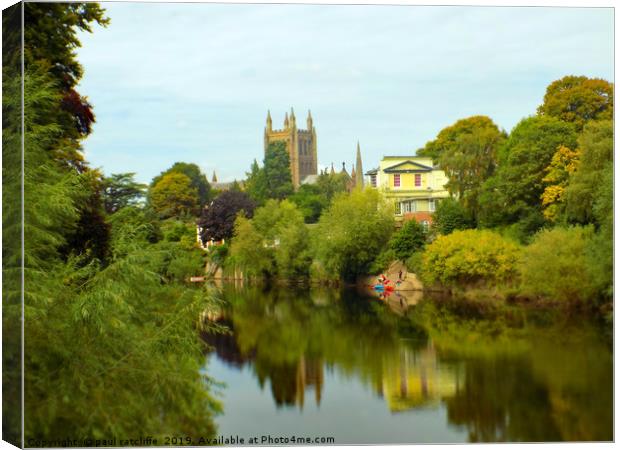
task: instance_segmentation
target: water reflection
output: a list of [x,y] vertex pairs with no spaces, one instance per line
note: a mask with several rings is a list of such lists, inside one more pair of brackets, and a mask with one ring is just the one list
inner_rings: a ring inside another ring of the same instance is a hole
[[[252,378],[260,391],[271,390],[272,406],[262,404],[257,412],[276,430],[322,431],[326,435],[343,434],[339,443],[390,442],[612,440],[612,358],[610,349],[594,326],[560,324],[542,327],[525,326],[534,319],[519,318],[515,329],[501,320],[485,321],[453,313],[454,309],[439,308],[433,301],[415,299],[417,304],[404,311],[390,305],[348,290],[312,289],[300,292],[289,289],[266,290],[254,287],[236,288],[225,285],[222,290],[226,303],[217,320],[232,331],[227,335],[204,335],[215,354],[230,370],[219,373],[231,392],[252,389]],[[224,423],[234,423],[235,431],[249,425],[232,417],[244,399],[224,401]],[[331,403],[323,404],[329,395],[331,400],[351,401],[351,395],[362,407],[345,417]],[[344,433],[353,425],[357,429],[373,429],[372,435]],[[414,426],[421,419],[430,421],[429,434]],[[235,371],[251,374],[241,380],[234,375]],[[345,394],[343,386],[354,388],[356,392]],[[384,405],[378,409],[376,399]]]

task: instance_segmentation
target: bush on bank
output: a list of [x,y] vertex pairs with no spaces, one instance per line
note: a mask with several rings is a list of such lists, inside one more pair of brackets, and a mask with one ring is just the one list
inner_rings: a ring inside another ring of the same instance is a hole
[[588,254],[589,245],[594,236],[593,227],[582,227],[556,228],[539,232],[534,238],[531,244],[524,249],[519,265],[519,270],[521,277],[521,292],[526,295],[549,300],[554,300],[570,303],[582,303],[597,297],[598,291],[596,280]]
[[448,235],[439,237],[432,243],[427,246],[422,258],[422,268],[421,275],[424,282],[431,285],[440,284],[445,286],[468,285],[481,282],[502,282],[512,280],[517,274],[517,266],[521,249],[515,244],[488,230],[473,230],[454,231]]

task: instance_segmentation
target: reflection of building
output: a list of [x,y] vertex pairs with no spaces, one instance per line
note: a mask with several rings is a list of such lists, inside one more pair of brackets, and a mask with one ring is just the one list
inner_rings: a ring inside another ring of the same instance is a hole
[[324,380],[323,364],[322,360],[316,359],[311,359],[301,356],[297,363],[272,365],[267,364],[263,365],[263,361],[259,360],[255,360],[255,369],[261,386],[263,386],[265,381],[269,379],[274,400],[277,406],[290,406],[297,405],[301,410],[304,406],[306,390],[313,387],[316,405],[320,405]]
[[432,221],[432,214],[435,210],[436,204],[439,199],[450,197],[445,187],[448,181],[444,171],[433,165],[432,158],[409,156],[385,156],[380,162],[379,168],[371,170],[366,173],[370,178],[370,185],[382,190],[386,197],[394,202],[396,217],[402,219],[414,219],[428,226]]
[[307,130],[298,129],[296,123],[296,118],[292,107],[290,119],[287,112],[284,121],[284,127],[278,130],[272,129],[272,121],[269,110],[267,115],[266,124],[264,135],[264,147],[266,152],[270,142],[281,141],[285,143],[289,154],[291,171],[293,186],[297,189],[303,180],[308,176],[317,174],[317,144],[316,131],[313,125],[313,120],[310,111],[308,111],[307,122]]
[[434,348],[430,345],[418,351],[403,346],[399,349],[397,357],[384,360],[382,382],[378,391],[387,401],[390,411],[398,412],[421,407],[436,405],[442,398],[454,395],[457,391],[459,382],[458,375],[454,367],[443,366],[438,362]]

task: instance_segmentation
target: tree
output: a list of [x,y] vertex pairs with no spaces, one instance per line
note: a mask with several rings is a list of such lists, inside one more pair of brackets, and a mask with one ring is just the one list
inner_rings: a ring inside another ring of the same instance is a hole
[[613,119],[613,84],[605,80],[596,78],[590,78],[583,76],[566,76],[551,83],[547,88],[543,103],[538,108],[538,114],[542,116],[556,117],[564,121],[574,123],[578,130],[583,129],[587,121]]
[[387,243],[394,228],[394,219],[392,206],[385,202],[378,191],[371,189],[366,190],[354,190],[350,195],[341,194],[335,198],[333,202],[321,217],[317,226],[313,231],[314,254],[317,261],[328,275],[353,280],[356,276],[367,273],[371,264]]
[[280,141],[269,143],[264,160],[264,167],[263,167],[267,198],[283,200],[294,193],[290,168],[290,161],[287,149],[285,143]]
[[518,123],[512,131],[508,139],[499,152],[499,166],[496,174],[485,182],[480,196],[482,224],[486,226],[508,225],[520,222],[525,234],[533,234],[545,223],[540,199],[545,187],[543,180],[546,174],[546,170],[560,145],[575,149],[576,143],[576,133],[572,125],[551,117],[529,117]]
[[76,58],[76,49],[81,45],[78,36],[79,32],[92,32],[92,25],[108,26],[109,19],[104,16],[104,10],[96,3],[26,3],[24,7],[24,60],[26,68],[41,69],[49,73],[60,96],[58,107],[46,113],[50,116],[50,121],[59,124],[63,130],[64,145],[55,147],[56,156],[70,167],[80,170],[86,170],[79,140],[90,134],[95,117],[89,101],[75,89],[83,73],[83,68]]
[[105,209],[108,214],[114,213],[126,206],[137,204],[145,196],[146,184],[137,183],[134,179],[135,173],[120,173],[118,174],[113,174],[109,177],[104,178],[103,183],[103,197]]
[[424,227],[415,220],[410,220],[405,222],[401,229],[394,233],[389,243],[389,248],[393,250],[398,259],[403,261],[410,257],[414,252],[423,248],[426,242],[427,233]]
[[209,201],[211,193],[211,187],[205,175],[201,171],[199,167],[193,163],[177,162],[171,167],[154,178],[151,183],[151,188],[155,186],[165,175],[172,173],[180,173],[186,175],[191,181],[191,186],[197,191],[199,199],[200,207],[202,207]]
[[550,164],[545,170],[546,174],[543,180],[546,186],[541,198],[545,218],[551,222],[556,222],[559,218],[561,214],[561,210],[565,203],[565,190],[568,183],[569,175],[575,171],[579,162],[579,150],[574,151],[564,146],[560,146],[553,156]]
[[478,212],[478,200],[479,192],[484,181],[494,173],[497,163],[497,151],[506,138],[506,134],[497,127],[490,118],[483,116],[475,116],[457,121],[452,125],[443,129],[434,141],[430,142],[418,153],[422,156],[431,156],[437,162],[444,171],[449,180],[446,186],[449,192],[462,203],[470,216],[475,219]]
[[[570,175],[568,185],[566,189],[566,205],[567,217],[570,222],[583,224],[596,222],[595,211],[595,202],[602,197],[598,191],[608,188],[603,181],[607,179],[605,172],[613,171],[613,123],[609,121],[596,121],[588,123],[585,127],[582,134],[579,138],[580,160],[578,168]],[[612,204],[608,204],[605,209],[611,210]],[[599,214],[600,218],[605,214]]]
[[471,228],[473,227],[472,221],[468,216],[467,212],[463,206],[456,200],[452,198],[440,200],[433,215],[433,223],[432,228],[439,233],[443,235],[449,234],[456,230],[461,230]]
[[265,180],[264,171],[259,167],[258,162],[254,159],[249,173],[246,173],[245,190],[257,204],[263,204],[267,198],[267,188]]
[[199,199],[197,190],[192,184],[190,178],[183,174],[176,172],[170,172],[162,177],[151,189],[149,195],[150,204],[160,217],[165,218],[186,216],[196,214],[199,209]]
[[306,223],[316,223],[318,220],[323,210],[328,205],[328,200],[326,196],[322,194],[321,188],[315,184],[302,184],[299,188],[290,198],[291,201],[296,204],[303,215]]
[[238,217],[235,227],[235,235],[231,247],[231,251],[235,264],[248,274],[254,275],[273,276],[277,274],[284,278],[302,278],[307,277],[311,261],[309,250],[309,243],[308,232],[301,213],[291,201],[287,200],[280,201],[269,199],[264,206],[257,209],[252,219],[248,220],[242,215]]
[[235,219],[242,210],[245,218],[252,218],[256,206],[255,202],[251,199],[247,193],[234,191],[224,191],[212,201],[210,205],[203,209],[198,225],[201,229],[201,239],[206,242],[212,239],[216,241],[224,239],[230,239],[233,235]]

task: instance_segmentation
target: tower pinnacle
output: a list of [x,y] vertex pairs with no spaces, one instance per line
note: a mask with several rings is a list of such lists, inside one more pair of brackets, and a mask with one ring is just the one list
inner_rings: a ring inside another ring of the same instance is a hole
[[272,131],[272,120],[269,109],[268,111],[267,117],[266,121],[267,131]]

